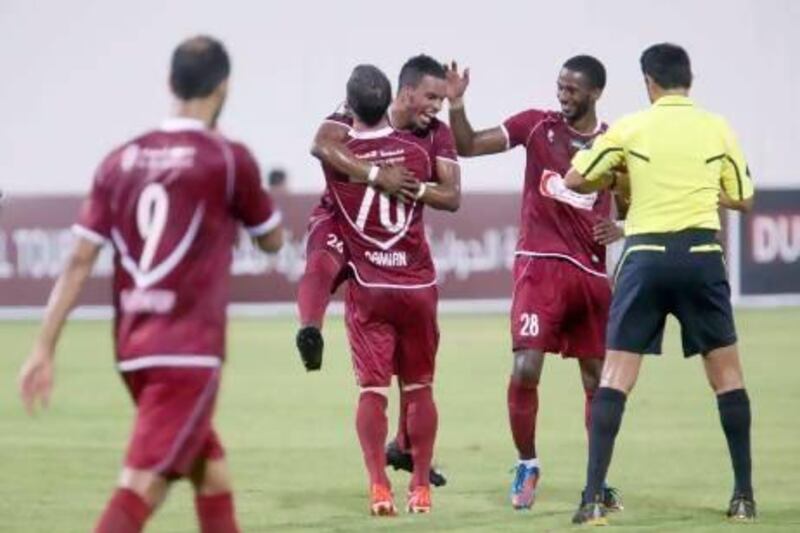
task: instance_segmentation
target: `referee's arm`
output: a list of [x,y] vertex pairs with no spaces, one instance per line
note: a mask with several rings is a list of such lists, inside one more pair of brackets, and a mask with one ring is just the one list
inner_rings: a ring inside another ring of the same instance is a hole
[[580,151],[573,157],[572,166],[565,177],[565,184],[569,189],[582,193],[588,193],[614,186],[615,176],[613,169],[625,162],[625,151],[619,136],[613,127],[597,138],[590,149]]
[[719,201],[720,206],[729,209],[745,212],[751,211],[753,205],[754,189],[749,169],[743,153],[733,132],[724,119],[720,119],[719,124],[720,132],[724,140],[725,152],[709,159],[707,162],[719,159],[721,163],[720,173],[721,177],[720,181],[721,189]]

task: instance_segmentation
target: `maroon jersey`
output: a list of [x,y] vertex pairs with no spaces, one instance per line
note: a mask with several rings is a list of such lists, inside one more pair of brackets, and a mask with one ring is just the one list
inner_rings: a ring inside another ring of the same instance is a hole
[[123,371],[153,366],[216,366],[224,356],[226,316],[232,249],[237,233],[237,223],[242,223],[253,237],[267,233],[279,224],[280,216],[262,185],[257,164],[246,148],[204,128],[201,122],[188,119],[169,119],[158,130],[147,133],[114,150],[102,163],[96,175],[91,192],[83,206],[75,230],[79,235],[99,243],[110,240],[115,248],[113,284],[116,352]]
[[508,141],[509,149],[522,144],[526,150],[526,166],[517,255],[553,257],[566,259],[592,274],[605,275],[606,253],[605,246],[596,243],[592,236],[592,228],[595,223],[610,216],[611,206],[611,195],[606,191],[587,194],[576,193],[566,188],[562,179],[571,166],[571,158],[578,150],[591,144],[596,136],[606,129],[605,123],[594,133],[583,134],[574,130],[569,126],[561,113],[531,109],[508,118],[503,125]]
[[[404,132],[415,137],[415,142],[427,151],[432,164],[432,172],[430,181],[438,182],[437,169],[435,161],[441,159],[458,163],[458,159],[453,136],[449,126],[434,117],[426,129],[419,131],[410,131]],[[312,210],[311,223],[316,219],[324,218],[335,211],[333,201],[327,186],[316,207]],[[343,103],[333,114],[326,117],[325,121],[341,125],[350,129],[353,124],[353,118]]]
[[[323,165],[329,190],[335,204],[337,222],[343,240],[351,258],[349,263],[357,282],[363,286],[389,288],[418,288],[432,286],[436,281],[435,269],[425,234],[422,203],[415,201],[408,204],[387,195],[366,184],[350,182],[349,177],[336,171],[327,165]],[[364,132],[350,131],[347,146],[357,157],[378,164],[403,164],[422,182],[431,181],[434,165],[424,143],[416,136],[387,127],[380,130]]]

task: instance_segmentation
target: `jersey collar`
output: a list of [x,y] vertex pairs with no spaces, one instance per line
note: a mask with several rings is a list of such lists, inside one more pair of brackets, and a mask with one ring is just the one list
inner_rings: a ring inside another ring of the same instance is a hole
[[385,137],[393,133],[394,129],[390,126],[386,126],[386,127],[375,130],[359,131],[351,128],[349,132],[349,136],[355,139],[375,139]]
[[694,103],[689,97],[681,95],[665,95],[658,99],[653,105],[661,107],[663,106],[672,107],[690,107],[694,105]]
[[183,117],[170,117],[162,121],[160,128],[162,131],[171,132],[189,130],[203,130],[207,129],[205,123],[198,119]]

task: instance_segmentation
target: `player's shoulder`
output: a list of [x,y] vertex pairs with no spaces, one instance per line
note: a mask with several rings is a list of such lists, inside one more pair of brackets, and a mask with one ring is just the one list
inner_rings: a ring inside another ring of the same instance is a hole
[[554,111],[549,111],[545,109],[541,109],[534,107],[532,107],[518,112],[510,116],[506,122],[511,121],[526,123],[531,126],[534,126],[540,122],[549,118],[553,115]]

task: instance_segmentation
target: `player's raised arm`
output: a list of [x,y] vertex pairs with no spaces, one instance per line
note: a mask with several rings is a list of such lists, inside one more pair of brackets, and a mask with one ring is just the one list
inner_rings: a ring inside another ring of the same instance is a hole
[[338,171],[348,175],[356,182],[368,183],[389,194],[397,194],[404,186],[414,182],[413,176],[408,170],[401,166],[377,166],[365,161],[360,160],[346,147],[348,128],[343,124],[338,124],[331,121],[325,121],[320,126],[312,143],[310,152],[314,157],[331,166]]
[[459,155],[469,157],[505,152],[508,148],[508,140],[506,134],[500,126],[475,132],[467,117],[463,97],[470,80],[468,68],[464,70],[463,74],[459,74],[457,65],[454,60],[447,69],[446,77],[447,85],[447,96],[449,103],[449,122],[455,138],[456,147]]
[[42,324],[30,354],[22,366],[19,376],[19,392],[24,405],[29,414],[34,414],[38,405],[44,407],[48,405],[53,385],[53,362],[56,346],[65,322],[70,312],[75,305],[82,289],[91,272],[102,245],[86,238],[79,237],[70,255],[65,268],[56,282],[49,297]]

